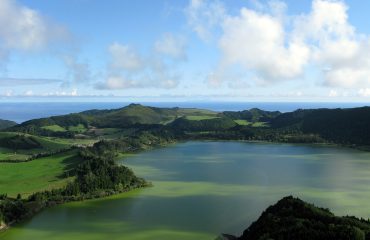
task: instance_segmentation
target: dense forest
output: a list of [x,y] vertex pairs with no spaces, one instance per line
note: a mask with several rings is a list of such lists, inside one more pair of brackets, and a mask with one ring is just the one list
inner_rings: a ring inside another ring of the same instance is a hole
[[275,240],[292,239],[309,240],[316,239],[357,240],[370,239],[370,221],[353,217],[338,217],[331,213],[328,209],[320,208],[296,198],[290,196],[282,199],[274,205],[267,208],[258,219],[247,228],[240,237],[234,237],[230,235],[223,235],[219,239],[250,240],[275,239]]

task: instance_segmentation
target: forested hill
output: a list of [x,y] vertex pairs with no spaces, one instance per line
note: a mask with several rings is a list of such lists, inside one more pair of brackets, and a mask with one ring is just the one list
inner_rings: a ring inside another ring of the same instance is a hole
[[17,125],[17,123],[12,121],[4,120],[0,119],[0,129],[3,129],[11,127]]
[[143,128],[147,130],[151,128],[161,128],[175,132],[177,136],[183,139],[202,139],[257,140],[283,142],[298,142],[302,143],[325,142],[353,145],[370,146],[370,107],[343,109],[321,109],[301,110],[285,113],[266,111],[255,109],[240,111],[233,111],[217,112],[208,110],[191,108],[160,108],[144,106],[139,104],[132,104],[119,109],[105,110],[92,110],[83,112],[28,121],[6,130],[16,132],[22,132],[36,135],[66,137],[73,137],[77,134],[87,138],[93,129],[114,129],[118,130]]
[[318,239],[355,240],[370,239],[370,221],[352,217],[338,217],[333,214],[327,209],[320,208],[296,198],[290,196],[282,199],[274,205],[267,208],[258,219],[247,228],[240,237],[234,237],[230,235],[223,235],[218,239],[239,240],[276,239],[294,239],[305,240]]
[[316,134],[325,139],[335,142],[346,144],[370,145],[370,107],[364,107],[360,108],[340,109],[326,109],[304,110],[298,110],[293,112],[281,114],[272,120],[271,123],[272,128],[278,129],[291,128],[296,128],[305,134]]

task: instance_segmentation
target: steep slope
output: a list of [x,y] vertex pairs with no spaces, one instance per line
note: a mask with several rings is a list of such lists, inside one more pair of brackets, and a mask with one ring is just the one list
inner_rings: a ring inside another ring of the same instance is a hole
[[370,238],[370,222],[352,217],[338,217],[333,214],[327,209],[320,208],[296,198],[291,197],[286,197],[279,201],[274,205],[267,208],[262,214],[259,219],[250,225],[243,233],[241,237],[237,238],[230,236],[224,235],[224,239],[252,240],[261,239],[294,239],[298,240],[305,239],[309,240],[314,239],[333,239],[340,240],[349,239],[353,240]]
[[289,128],[296,127],[301,130],[305,134],[318,134],[323,138],[337,143],[348,144],[370,145],[370,107],[361,107],[363,108],[340,109],[326,109],[304,110],[299,110],[289,113],[282,114],[273,119],[271,123],[273,128]]

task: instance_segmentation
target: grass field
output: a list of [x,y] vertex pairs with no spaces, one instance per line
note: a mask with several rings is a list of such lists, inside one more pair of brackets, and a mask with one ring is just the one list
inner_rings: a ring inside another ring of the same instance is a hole
[[215,115],[211,116],[213,115],[188,115],[190,116],[186,116],[186,119],[194,121],[206,120],[211,119],[220,118]]
[[80,160],[77,156],[75,151],[70,151],[70,152],[54,155],[56,156],[41,158],[30,162],[20,163],[0,163],[0,193],[6,193],[10,196],[16,196],[19,192],[24,197],[29,195],[37,191],[57,188],[66,184],[71,179],[62,179],[63,173],[68,170],[76,166]]
[[55,132],[63,132],[67,131],[66,129],[58,125],[51,125],[47,126],[41,127],[43,129]]
[[268,123],[264,122],[250,122],[246,120],[238,119],[239,120],[234,120],[234,122],[235,122],[239,125],[247,126],[256,127],[268,127],[269,125]]
[[252,124],[252,127],[267,127],[270,125],[268,123],[264,122],[256,122]]
[[246,120],[238,119],[240,120],[235,120],[233,121],[239,125],[247,126],[252,124],[253,123]]
[[87,130],[84,125],[80,124],[76,125],[78,126],[69,126],[68,129],[69,131],[74,132],[81,133],[86,131]]

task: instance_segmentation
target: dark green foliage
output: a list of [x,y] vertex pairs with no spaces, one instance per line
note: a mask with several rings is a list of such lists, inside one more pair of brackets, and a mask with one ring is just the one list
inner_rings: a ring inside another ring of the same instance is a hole
[[202,132],[209,131],[217,131],[230,129],[236,126],[237,125],[232,119],[225,117],[220,118],[208,119],[196,121],[192,121],[185,118],[180,118],[171,123],[169,126],[175,130]]
[[15,126],[16,124],[17,126],[17,123],[12,121],[4,120],[0,119],[0,130]]
[[22,219],[27,212],[25,205],[23,201],[18,199],[15,199],[17,200],[5,198],[7,199],[1,200],[0,201],[0,216],[2,216],[2,219],[0,217],[0,223],[3,219],[4,222],[8,224],[9,223],[16,222]]
[[89,124],[87,120],[83,115],[79,114],[68,114],[68,115],[49,117],[51,118],[44,118],[31,120],[15,126],[9,129],[9,131],[26,133],[34,135],[52,136],[59,137],[73,137],[73,133],[68,131],[64,132],[56,132],[41,128],[48,126],[56,125],[67,128],[71,126],[76,126],[80,124],[87,128]]
[[304,240],[319,239],[354,240],[370,239],[370,222],[352,217],[335,217],[328,209],[318,208],[311,204],[306,203],[299,199],[291,197],[285,197],[274,205],[267,208],[256,222],[252,223],[250,227],[244,231],[243,235],[237,239],[244,240],[252,240],[273,239],[278,240],[289,239]]
[[8,148],[14,150],[25,149],[27,150],[32,149],[39,148],[42,146],[41,145],[35,138],[31,136],[27,136],[23,134],[16,134],[18,135],[2,138],[0,140],[0,147]]
[[271,124],[273,128],[281,128],[295,126],[300,126],[305,116],[313,112],[315,110],[304,110],[300,109],[293,112],[284,113],[278,116],[271,121]]
[[273,128],[288,128],[297,127],[304,134],[315,134],[328,141],[336,143],[345,144],[370,145],[370,107],[362,107],[364,108],[341,109],[327,109],[305,110],[298,110],[294,112],[282,114],[272,121]]
[[133,188],[139,187],[143,186],[145,182],[141,179],[136,177],[132,171],[126,167],[122,166],[117,166],[112,159],[99,158],[86,161],[77,167],[76,172],[76,180],[72,183],[68,184],[63,194],[66,196],[77,196],[83,194],[91,194],[96,192],[99,190],[110,190],[120,192]]
[[241,111],[234,112],[232,111],[228,111],[222,112],[223,115],[228,117],[234,120],[240,120],[238,119],[246,120],[252,122],[269,122],[281,114],[279,111],[265,111],[257,108],[253,108],[253,109]]

